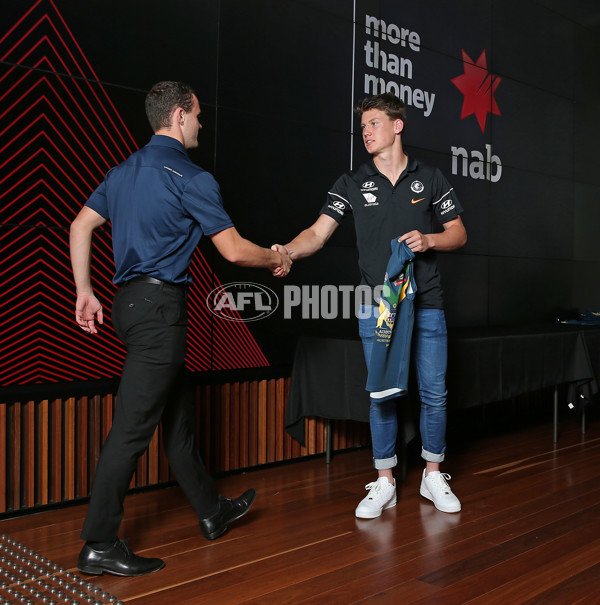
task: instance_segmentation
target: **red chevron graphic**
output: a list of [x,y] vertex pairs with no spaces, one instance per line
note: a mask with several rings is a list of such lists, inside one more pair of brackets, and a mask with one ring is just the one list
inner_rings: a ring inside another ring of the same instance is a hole
[[[94,239],[93,277],[96,291],[106,310],[105,322],[96,338],[80,332],[74,321],[74,290],[69,260],[68,231],[71,221],[108,170],[139,148],[52,0],[35,0],[20,20],[0,38],[0,56],[6,66],[0,74],[0,251],[0,386],[110,378],[119,376],[125,353],[110,324],[110,305],[116,289],[111,281],[114,270],[110,229],[100,229]],[[220,321],[199,302],[220,283],[199,251],[192,261],[194,284],[190,293],[190,329],[188,367],[195,371],[256,367],[270,365],[246,325]]]

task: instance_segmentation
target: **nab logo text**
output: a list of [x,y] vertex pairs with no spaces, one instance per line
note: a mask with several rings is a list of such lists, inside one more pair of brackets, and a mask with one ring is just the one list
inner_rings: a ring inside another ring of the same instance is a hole
[[[476,149],[470,152],[470,159],[466,148],[451,146],[452,160],[452,175],[459,175],[459,164],[461,168],[460,174],[465,177],[469,177],[473,179],[478,179],[487,180],[491,182],[498,182],[502,174],[502,163],[498,155],[492,155],[492,149],[490,144],[486,144],[486,155]],[[462,158],[462,162],[458,161]]]

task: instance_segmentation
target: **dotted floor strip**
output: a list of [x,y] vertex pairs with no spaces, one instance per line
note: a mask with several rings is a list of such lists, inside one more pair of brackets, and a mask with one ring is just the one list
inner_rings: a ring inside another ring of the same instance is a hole
[[0,605],[18,604],[35,605],[41,604],[48,605],[103,605],[107,604],[124,605],[118,598],[105,591],[88,580],[72,573],[6,535],[0,535]]

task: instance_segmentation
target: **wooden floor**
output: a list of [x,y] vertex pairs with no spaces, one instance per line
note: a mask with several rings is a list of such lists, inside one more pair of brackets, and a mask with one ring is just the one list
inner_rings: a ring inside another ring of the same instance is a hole
[[[559,442],[552,444],[552,423],[510,421],[498,429],[492,416],[484,426],[475,422],[449,430],[449,456],[443,470],[452,474],[451,484],[464,505],[461,514],[442,514],[418,494],[422,466],[415,451],[409,457],[407,482],[399,488],[397,506],[373,521],[355,520],[353,509],[365,493],[364,485],[373,479],[369,449],[337,453],[329,465],[320,458],[220,478],[220,492],[235,496],[251,485],[260,492],[252,511],[220,539],[210,543],[202,538],[192,510],[176,487],[133,495],[126,502],[126,517],[121,534],[138,554],[163,557],[167,567],[151,576],[128,578],[84,576],[104,591],[132,605],[211,603],[397,603],[441,604],[600,603],[600,419],[590,420],[584,437],[574,415],[561,419]],[[75,563],[81,544],[78,537],[86,509],[85,505],[0,521],[0,532],[78,575]]]

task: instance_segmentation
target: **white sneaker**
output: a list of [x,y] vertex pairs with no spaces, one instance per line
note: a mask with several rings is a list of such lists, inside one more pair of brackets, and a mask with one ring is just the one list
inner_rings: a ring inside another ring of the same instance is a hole
[[436,508],[442,512],[451,513],[459,512],[461,509],[461,503],[453,493],[447,481],[452,478],[449,474],[433,471],[426,476],[424,469],[420,490],[420,494],[433,502]]
[[377,481],[369,483],[365,486],[369,494],[360,502],[355,511],[356,517],[370,519],[378,517],[383,513],[381,512],[396,505],[396,486],[388,481],[387,477],[379,477]]

